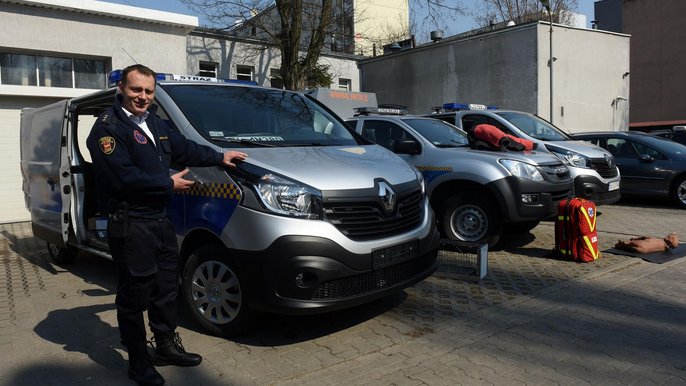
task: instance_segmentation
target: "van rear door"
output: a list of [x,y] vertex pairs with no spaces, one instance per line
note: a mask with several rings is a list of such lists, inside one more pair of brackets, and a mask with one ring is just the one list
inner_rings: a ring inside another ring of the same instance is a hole
[[66,138],[62,135],[66,124],[65,116],[68,101],[64,100],[44,107],[22,111],[22,140],[28,141],[28,147],[22,146],[26,151],[22,151],[22,169],[26,180],[24,186],[27,206],[31,215],[33,232],[35,236],[59,246],[66,246],[68,235],[71,185],[70,187],[70,175],[61,176],[61,165],[64,165],[62,158],[67,156],[66,151]]

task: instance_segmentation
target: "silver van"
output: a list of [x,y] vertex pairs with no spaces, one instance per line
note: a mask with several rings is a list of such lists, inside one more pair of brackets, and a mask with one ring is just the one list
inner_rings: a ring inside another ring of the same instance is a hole
[[[192,167],[189,175],[197,182],[191,190],[174,194],[168,211],[178,233],[182,272],[181,295],[193,318],[210,334],[235,335],[245,331],[256,312],[315,313],[345,308],[394,293],[431,275],[436,268],[438,235],[421,173],[390,151],[366,141],[315,100],[301,93],[202,78],[195,81],[179,81],[176,75],[162,74],[158,81],[155,100],[158,115],[189,138],[220,150],[231,148],[246,152],[250,157],[234,171],[220,167]],[[79,250],[107,257],[106,216],[97,212],[93,168],[84,142],[96,117],[114,101],[115,88],[41,107],[21,111],[21,166],[26,205],[30,211],[34,235],[46,241],[50,254],[59,264],[71,261]]]
[[574,182],[574,196],[581,197],[594,201],[598,205],[614,203],[620,199],[620,174],[613,155],[605,150],[588,142],[575,140],[558,128],[539,117],[529,113],[519,111],[499,109],[495,107],[476,104],[444,103],[441,107],[434,108],[435,112],[426,116],[443,120],[459,127],[468,132],[478,124],[490,124],[511,135],[532,141],[537,144],[536,150],[549,152],[559,157],[569,169]]

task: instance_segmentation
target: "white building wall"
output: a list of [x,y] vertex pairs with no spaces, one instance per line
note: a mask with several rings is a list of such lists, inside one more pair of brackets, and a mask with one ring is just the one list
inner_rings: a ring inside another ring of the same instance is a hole
[[[195,17],[89,0],[50,0],[36,1],[0,0],[0,51],[62,57],[83,57],[102,60],[113,69],[122,68],[136,61],[145,64],[158,71],[185,73],[186,65],[186,34],[198,24]],[[19,163],[20,110],[24,107],[39,107],[61,99],[83,95],[95,90],[85,89],[8,85],[0,85],[0,179],[0,222],[24,221],[29,219],[29,214],[25,207]]]
[[[553,55],[556,59],[553,64],[553,121],[555,125],[573,132],[604,130],[628,130],[629,116],[629,77],[623,75],[629,71],[629,36],[603,31],[571,28],[553,24]],[[550,116],[550,69],[548,65],[550,53],[550,25],[542,22],[538,27],[538,114],[548,120]]]
[[[192,34],[188,38],[186,62],[187,66],[184,73],[197,74],[199,70],[199,62],[204,61],[218,63],[218,76],[222,78],[236,79],[237,75],[236,70],[237,66],[254,66],[254,80],[260,85],[270,87],[270,73],[272,69],[276,70],[280,69],[281,61],[280,53],[277,48],[266,46],[260,46],[238,39],[231,40],[227,37],[214,37]],[[328,65],[334,82],[330,88],[336,88],[340,79],[350,79],[352,88],[350,91],[360,91],[360,79],[356,61],[336,56],[327,56],[321,55],[318,63]]]

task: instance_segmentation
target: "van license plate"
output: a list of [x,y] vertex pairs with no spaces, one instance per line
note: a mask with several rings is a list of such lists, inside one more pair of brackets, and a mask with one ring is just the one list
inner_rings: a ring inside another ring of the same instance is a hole
[[619,189],[620,185],[620,182],[618,181],[614,181],[616,182],[610,182],[608,191],[613,191]]
[[397,245],[372,251],[372,269],[378,269],[387,267],[418,257],[418,243],[416,240],[411,242]]

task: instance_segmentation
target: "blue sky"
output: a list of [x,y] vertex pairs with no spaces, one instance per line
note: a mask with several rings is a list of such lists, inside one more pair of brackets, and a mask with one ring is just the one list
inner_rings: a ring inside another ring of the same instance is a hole
[[[158,10],[185,14],[194,15],[181,1],[177,0],[104,0],[104,1]],[[467,31],[476,27],[474,21],[469,17],[456,17],[454,25],[450,26],[451,29],[450,34],[455,34]],[[587,27],[590,28],[590,21],[594,19],[594,9],[593,4],[596,0],[579,0],[579,9],[576,11],[587,16]],[[467,6],[479,0],[462,0],[462,3]],[[201,18],[200,25],[205,24]]]

